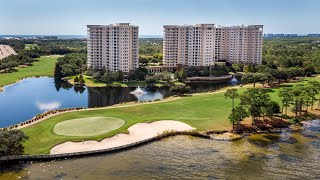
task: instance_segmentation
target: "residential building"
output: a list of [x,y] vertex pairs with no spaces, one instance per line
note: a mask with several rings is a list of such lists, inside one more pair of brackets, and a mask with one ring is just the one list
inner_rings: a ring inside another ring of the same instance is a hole
[[128,73],[131,70],[138,68],[139,41],[138,36],[138,26],[131,25],[128,23],[118,23],[120,24],[102,25],[87,25],[87,30],[88,34],[87,41],[88,60],[87,63],[88,67],[91,67],[97,69],[102,69],[106,68],[112,71],[120,71]]
[[164,41],[163,46],[164,58],[163,62],[165,67],[175,67],[179,65],[190,66],[212,66],[218,61],[227,61],[233,63],[243,63],[260,64],[262,57],[263,26],[264,25],[257,25],[224,27],[220,26],[217,27],[213,24],[199,24],[195,25],[186,25],[182,26],[176,25],[164,25]]

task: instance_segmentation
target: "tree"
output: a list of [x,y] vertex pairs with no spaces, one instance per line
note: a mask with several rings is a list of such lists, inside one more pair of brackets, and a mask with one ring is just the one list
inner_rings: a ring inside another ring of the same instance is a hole
[[235,72],[242,72],[244,67],[244,65],[240,63],[234,63],[233,65],[232,63],[232,68],[233,68]]
[[189,92],[190,90],[190,86],[186,86],[185,84],[178,84],[173,86],[169,89],[173,92],[176,92],[180,94],[184,94]]
[[148,69],[141,67],[138,68],[132,71],[130,71],[129,75],[129,79],[132,80],[145,80],[145,78],[148,74]]
[[185,70],[184,69],[184,68],[179,69],[181,70],[176,71],[175,76],[178,80],[179,82],[183,82],[187,79],[187,75]]
[[[285,107],[285,115],[287,115],[287,108],[290,107],[291,102],[292,103],[293,99],[292,95],[293,96],[292,92],[290,88],[284,88],[280,89],[279,93],[279,97],[283,98],[281,99],[282,105],[282,115]],[[281,117],[282,119],[282,116]]]
[[153,85],[159,82],[159,79],[154,75],[152,76],[148,76],[145,81],[148,85]]
[[304,87],[300,85],[295,86],[292,90],[293,102],[292,104],[294,105],[295,116],[296,118],[298,117],[298,113],[301,114],[301,111],[303,103],[303,95]]
[[24,153],[24,148],[22,144],[24,142],[28,139],[28,136],[25,135],[23,131],[19,130],[12,130],[10,131],[0,131],[0,157],[2,156],[6,156],[19,155]]
[[241,81],[244,81],[246,83],[253,83],[254,88],[255,86],[255,82],[256,84],[255,80],[254,73],[246,73],[242,76]]
[[266,107],[266,115],[271,119],[272,119],[274,114],[276,114],[280,113],[280,107],[278,103],[274,101],[270,101]]
[[60,64],[56,62],[55,64],[54,75],[55,78],[59,78],[63,77],[62,73],[62,69],[60,65],[58,65]]
[[74,82],[79,82],[79,79],[77,75],[74,77]]
[[239,96],[237,89],[228,89],[225,93],[225,95],[224,93],[225,98],[229,98],[232,99],[232,110],[231,119],[233,130],[235,129],[234,126],[235,122],[234,115],[234,102],[235,98],[238,98]]
[[79,77],[79,83],[81,84],[85,84],[85,82],[84,78],[82,74],[80,74]]
[[249,110],[249,113],[252,117],[252,125],[254,125],[257,118],[261,117],[262,113],[262,109],[267,107],[270,101],[270,96],[265,89],[249,88],[251,89],[246,90],[240,97],[241,102],[240,103],[241,105],[248,106]]
[[[320,91],[320,83],[316,81],[309,81],[308,83],[307,90],[308,92],[306,93],[310,96],[311,100],[311,110],[313,110],[314,102],[316,99],[316,95],[318,95]],[[319,99],[319,105],[320,103],[320,97]]]
[[248,117],[248,113],[245,108],[243,108],[242,106],[239,106],[235,107],[232,113],[228,117],[230,121],[230,123],[234,124],[235,122],[237,125],[236,131],[238,132],[240,127],[239,128],[240,124],[240,123],[244,118]]

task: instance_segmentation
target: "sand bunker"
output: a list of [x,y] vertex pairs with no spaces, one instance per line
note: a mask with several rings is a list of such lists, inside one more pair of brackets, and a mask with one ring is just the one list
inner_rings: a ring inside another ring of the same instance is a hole
[[10,46],[6,45],[0,45],[0,59],[6,58],[7,57],[11,55],[15,55],[17,54]]
[[168,120],[162,120],[164,121],[159,121],[151,123],[139,123],[132,126],[128,128],[129,134],[118,134],[112,137],[104,139],[100,142],[94,141],[74,142],[70,142],[70,141],[60,144],[56,146],[51,149],[50,154],[57,154],[68,153],[88,151],[105,149],[125,145],[144,140],[150,138],[154,137],[167,131],[189,131],[195,129],[190,126],[184,123],[178,121]]

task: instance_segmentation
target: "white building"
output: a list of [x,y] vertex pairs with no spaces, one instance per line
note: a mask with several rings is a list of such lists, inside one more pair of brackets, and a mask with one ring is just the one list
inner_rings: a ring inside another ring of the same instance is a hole
[[89,68],[90,67],[97,69],[101,69],[106,68],[112,71],[117,71],[128,72],[131,70],[138,68],[139,41],[138,34],[138,26],[131,25],[128,23],[118,23],[120,24],[102,25],[87,25],[88,38],[87,41],[88,60],[87,64]]
[[164,57],[164,66],[169,67],[176,67],[177,65],[196,66],[210,66],[214,65],[216,61],[226,61],[234,63],[244,63],[261,64],[262,55],[263,25],[236,26],[228,27],[217,27],[213,24],[199,24],[195,25],[186,25],[182,26],[176,25],[164,25],[164,41],[163,45]]

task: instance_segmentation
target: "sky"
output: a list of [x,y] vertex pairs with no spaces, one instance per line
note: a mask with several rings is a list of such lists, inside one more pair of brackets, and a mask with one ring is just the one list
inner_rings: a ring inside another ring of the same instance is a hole
[[30,35],[86,35],[86,25],[91,24],[111,24],[123,22],[127,22],[139,26],[139,31],[140,35],[163,35],[163,25],[177,24],[178,25],[208,23],[226,26],[230,25],[255,24],[260,24],[264,25],[264,33],[295,33],[299,34],[316,33],[320,33],[320,0],[0,0],[0,34],[5,35],[9,34]]

